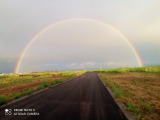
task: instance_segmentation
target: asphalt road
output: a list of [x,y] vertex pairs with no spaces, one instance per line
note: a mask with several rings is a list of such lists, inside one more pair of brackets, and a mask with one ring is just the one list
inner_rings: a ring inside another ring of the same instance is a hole
[[9,119],[17,120],[21,120],[25,119],[30,120],[81,120],[126,120],[126,118],[113,99],[109,93],[106,89],[96,73],[92,72],[93,73],[88,73],[84,74],[77,78],[71,80],[60,85],[53,87],[51,87],[48,89],[32,95],[26,98],[12,104],[0,108],[0,120],[11,120]]

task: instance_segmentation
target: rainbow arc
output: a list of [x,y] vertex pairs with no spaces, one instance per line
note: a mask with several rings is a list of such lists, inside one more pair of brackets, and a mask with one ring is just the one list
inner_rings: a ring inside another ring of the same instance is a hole
[[140,67],[143,67],[143,63],[139,54],[133,45],[129,40],[124,34],[114,27],[102,21],[94,19],[88,18],[71,18],[67,19],[64,19],[54,22],[51,24],[47,26],[42,29],[36,34],[33,36],[31,40],[29,40],[29,41],[21,53],[18,60],[16,65],[15,68],[14,72],[17,73],[19,73],[19,71],[23,58],[25,55],[27,51],[33,42],[42,34],[48,30],[58,25],[62,24],[66,22],[77,21],[85,21],[92,22],[102,25],[106,27],[117,34],[120,37],[128,44],[134,55],[135,56],[138,63]]

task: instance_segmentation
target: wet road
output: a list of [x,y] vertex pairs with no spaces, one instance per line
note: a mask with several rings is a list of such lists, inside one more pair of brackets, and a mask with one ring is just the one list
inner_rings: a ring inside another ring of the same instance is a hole
[[[11,120],[9,119],[18,120],[25,120],[23,119],[32,120],[126,120],[126,118],[113,99],[95,72],[90,72],[92,73],[87,73],[80,76],[80,77],[76,78],[64,83],[40,92],[32,95],[26,98],[14,103],[1,108],[0,109],[0,120]],[[5,112],[6,108],[8,110],[10,110]],[[12,115],[8,114],[12,113]]]

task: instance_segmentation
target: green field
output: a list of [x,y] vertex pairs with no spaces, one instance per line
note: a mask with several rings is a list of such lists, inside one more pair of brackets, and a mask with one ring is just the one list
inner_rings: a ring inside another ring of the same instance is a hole
[[[107,86],[113,91],[115,97],[115,101],[124,103],[127,108],[125,109],[128,111],[132,112],[135,117],[135,118],[143,120],[160,120],[160,66],[156,66],[154,67],[147,67],[125,68],[112,69],[102,70],[95,70],[106,85]],[[0,105],[1,105],[15,99],[19,98],[23,96],[32,94],[34,92],[45,88],[65,81],[76,77],[86,72],[94,72],[92,71],[74,71],[70,72],[45,72],[39,73],[8,75],[0,76]]]
[[54,85],[65,81],[76,77],[82,74],[83,73],[85,73],[85,71],[78,71],[76,72],[73,71],[69,72],[46,72],[36,73],[24,74],[6,75],[0,76],[0,105],[1,105],[15,99],[19,98],[23,96],[32,94],[34,92],[47,87],[52,86]]

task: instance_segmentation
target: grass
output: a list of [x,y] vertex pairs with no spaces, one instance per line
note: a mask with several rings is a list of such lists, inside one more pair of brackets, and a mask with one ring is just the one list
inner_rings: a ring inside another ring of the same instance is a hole
[[26,95],[31,95],[33,92],[33,90],[26,90],[28,91],[24,91],[23,93],[24,97]]
[[[143,120],[156,120],[160,119],[160,66],[155,66],[157,67],[153,67],[131,68],[124,68],[105,70],[96,70],[101,78],[106,84],[107,86],[111,88],[115,95],[116,102],[117,101],[123,102],[127,107],[127,110],[132,112],[135,117],[135,118]],[[72,72],[52,72],[34,73],[30,74],[14,75],[10,75],[0,76],[0,105],[4,104],[12,100],[17,99],[23,96],[32,94],[34,92],[42,89],[65,81],[69,79],[71,79],[80,75],[87,71],[76,72],[70,71]]]
[[0,105],[4,104],[12,100],[17,99],[23,96],[30,95],[34,92],[56,84],[61,83],[65,81],[76,77],[86,72],[84,71],[79,71],[77,72],[71,71],[67,72],[52,72],[34,73],[28,74],[12,75],[8,75],[0,76]]
[[118,89],[114,86],[112,86],[112,90],[116,98],[117,98],[121,97],[126,96],[126,92]]
[[0,76],[0,88],[5,87],[11,86],[13,85],[15,86],[17,84],[21,84],[19,83],[23,84],[32,82],[40,80],[46,80],[50,78],[51,78],[55,77],[53,78],[63,77],[69,79],[73,78],[74,77],[78,76],[86,71],[79,71],[77,72],[71,71],[67,72],[51,72],[35,73],[26,74],[14,75],[6,75]]
[[150,111],[152,111],[152,109],[150,105],[146,103],[143,105],[143,106],[145,110]]
[[119,98],[121,96],[119,91],[117,90],[115,86],[112,86],[112,91],[113,91],[116,98]]
[[127,110],[133,112],[134,113],[134,117],[135,115],[137,119],[140,119],[141,117],[141,110],[133,103],[129,102],[127,103],[128,107]]
[[18,93],[15,95],[15,99],[17,99],[21,97],[21,95],[22,94]]
[[48,85],[46,81],[43,81],[42,84],[42,88],[44,88],[48,87]]
[[37,91],[43,88],[41,87],[43,86],[39,86],[35,88],[35,91]]
[[49,86],[51,86],[55,85],[55,82],[51,81],[49,84]]
[[135,72],[140,72],[151,73],[155,72],[153,73],[159,73],[160,71],[160,66],[156,66],[152,67],[148,66],[150,67],[140,67],[128,68],[124,68],[112,69],[100,70],[96,70],[96,72],[101,73],[120,73]]
[[55,84],[62,83],[64,81],[60,80],[55,80]]
[[132,112],[136,119],[145,120],[159,120],[160,118],[160,66],[155,66],[157,67],[152,67],[132,68],[123,68],[108,70],[104,70],[98,71],[98,73],[100,77],[108,87],[110,87],[114,93],[116,102],[123,102],[126,106],[128,111]]
[[1,105],[5,103],[6,103],[6,102],[1,96],[0,99],[0,105]]

